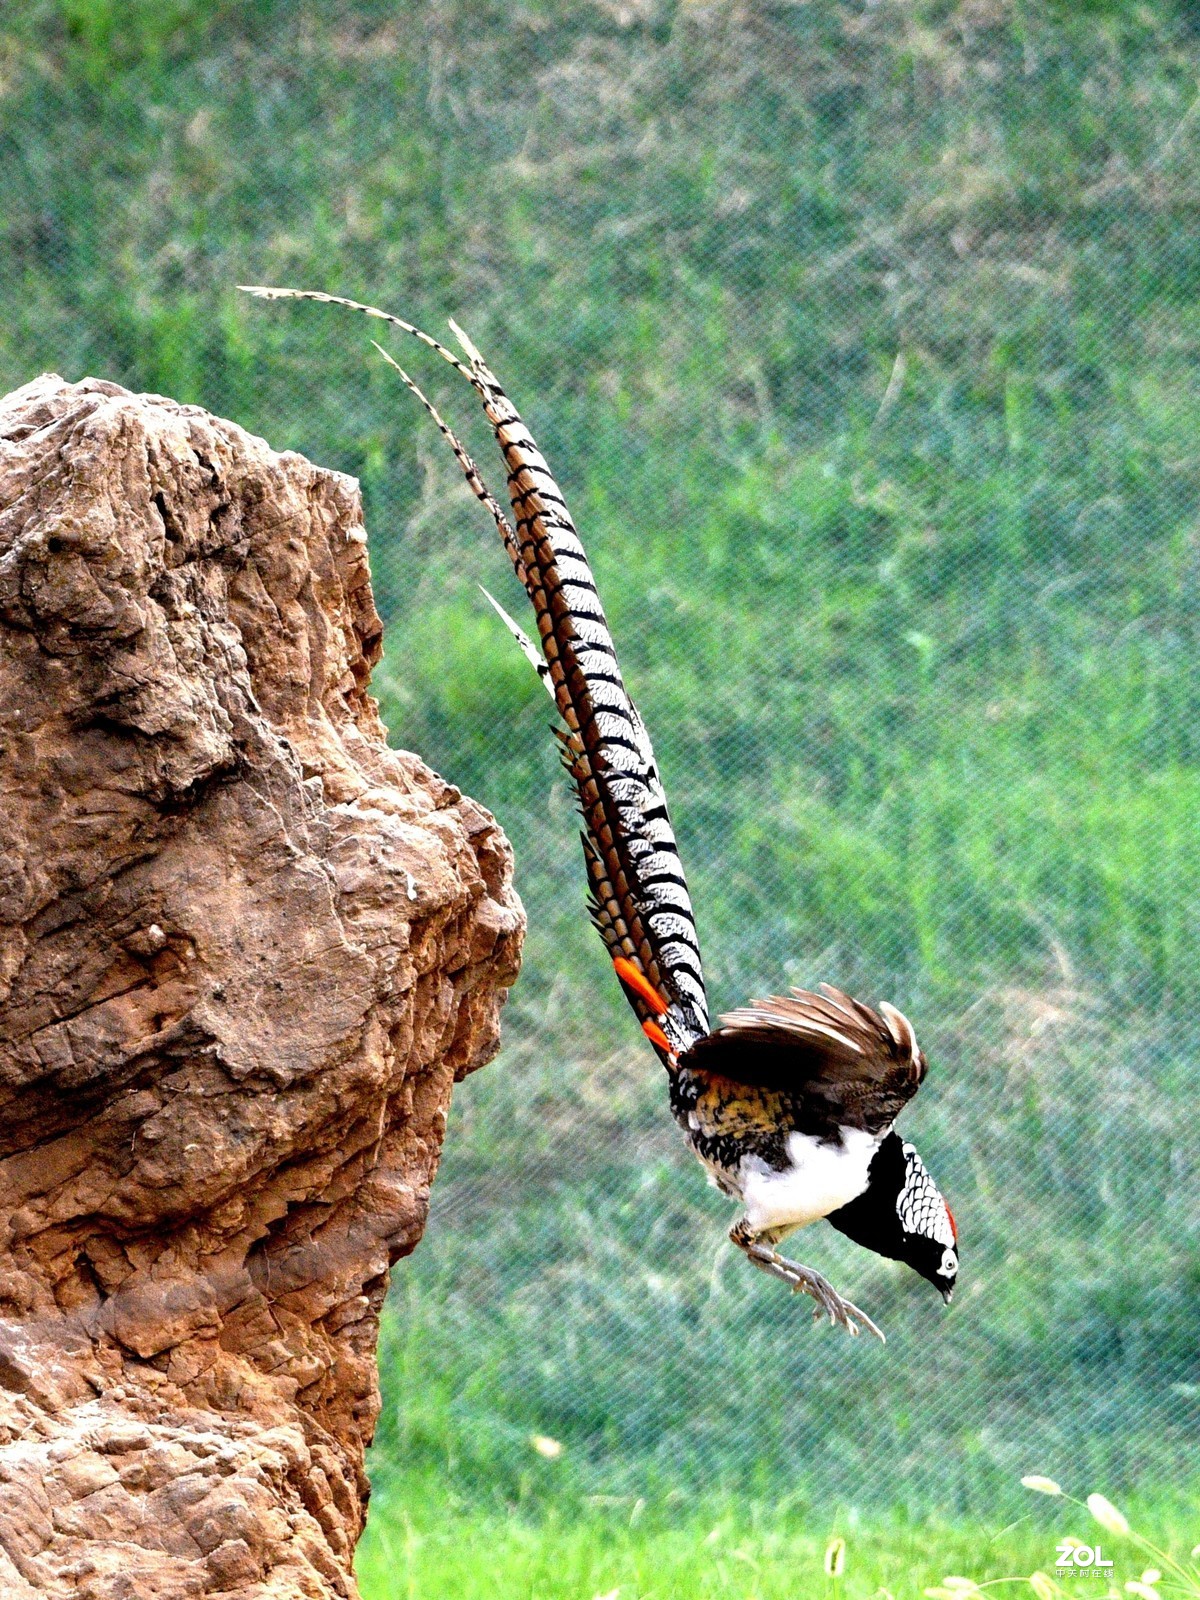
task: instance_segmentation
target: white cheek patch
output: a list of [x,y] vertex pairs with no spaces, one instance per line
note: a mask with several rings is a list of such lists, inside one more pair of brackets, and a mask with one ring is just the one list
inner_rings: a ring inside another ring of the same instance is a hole
[[898,1200],[898,1213],[901,1226],[907,1234],[932,1239],[955,1258],[955,1272],[957,1268],[954,1233],[945,1201],[914,1148],[905,1142],[903,1149],[906,1166],[906,1180]]

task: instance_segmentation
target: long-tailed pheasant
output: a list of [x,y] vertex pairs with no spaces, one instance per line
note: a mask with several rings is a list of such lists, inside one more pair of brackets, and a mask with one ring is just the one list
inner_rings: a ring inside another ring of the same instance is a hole
[[895,1120],[925,1078],[926,1062],[908,1018],[886,1002],[873,1009],[829,985],[754,1002],[711,1023],[691,901],[650,739],[625,684],[592,572],[560,490],[518,413],[469,339],[452,323],[465,360],[404,320],[356,302],[316,292],[256,287],[247,291],[266,298],[304,298],[350,307],[397,327],[433,349],[472,384],[504,457],[512,519],[488,490],[474,462],[406,372],[381,349],[448,439],[473,491],[488,508],[534,609],[538,645],[492,600],[556,703],[564,763],[578,795],[592,915],[626,996],[666,1070],[672,1113],[715,1184],[744,1208],[729,1237],[756,1266],[816,1300],[833,1323],[882,1335],[870,1318],[813,1270],[777,1253],[783,1237],[821,1218],[877,1254],[904,1262],[950,1298],[959,1271],[954,1217],[914,1148],[893,1131]]

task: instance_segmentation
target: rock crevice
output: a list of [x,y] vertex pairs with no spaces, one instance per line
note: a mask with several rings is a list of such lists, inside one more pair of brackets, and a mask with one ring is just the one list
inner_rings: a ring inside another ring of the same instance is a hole
[[378,1410],[374,1339],[390,1266],[420,1239],[452,1084],[495,1052],[500,1001],[516,970],[523,926],[507,843],[490,816],[410,755],[389,751],[367,683],[381,648],[356,485],[197,409],[102,382],[42,378],[0,401],[0,1229],[0,1594],[111,1600],[354,1595],[351,1560],[366,1504],[363,1456]]

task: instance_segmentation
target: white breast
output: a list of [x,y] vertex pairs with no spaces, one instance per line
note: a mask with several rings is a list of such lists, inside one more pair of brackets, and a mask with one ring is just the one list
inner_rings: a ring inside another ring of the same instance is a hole
[[788,1167],[780,1171],[771,1170],[757,1157],[744,1162],[740,1176],[747,1223],[754,1232],[801,1228],[852,1201],[867,1188],[869,1164],[888,1129],[876,1135],[862,1130],[842,1129],[841,1144],[831,1144],[795,1131],[787,1136]]

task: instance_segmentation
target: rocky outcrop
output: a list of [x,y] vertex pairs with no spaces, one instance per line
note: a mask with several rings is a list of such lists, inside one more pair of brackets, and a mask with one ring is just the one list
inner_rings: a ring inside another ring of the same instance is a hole
[[419,1240],[453,1082],[493,1054],[503,991],[515,974],[522,928],[508,845],[491,817],[411,756],[388,751],[367,682],[381,643],[356,485],[196,409],[101,382],[42,378],[0,401],[0,1349],[0,1594],[110,1600],[354,1595],[350,1562],[365,1510],[363,1453],[379,1410],[373,1347],[389,1266]]

